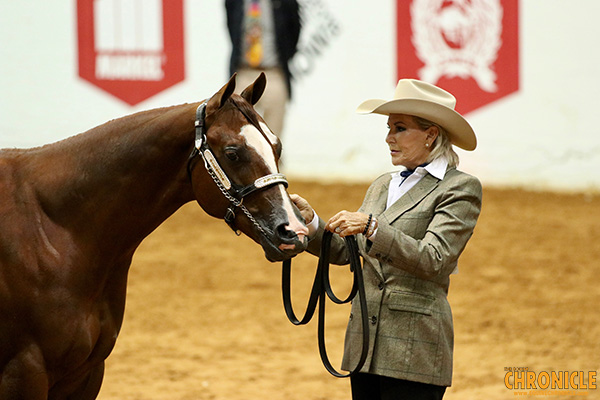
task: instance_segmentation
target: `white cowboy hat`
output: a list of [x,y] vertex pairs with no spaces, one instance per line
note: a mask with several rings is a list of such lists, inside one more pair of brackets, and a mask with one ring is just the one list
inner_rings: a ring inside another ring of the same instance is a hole
[[358,113],[374,113],[386,115],[393,114],[404,114],[417,116],[438,124],[447,130],[451,143],[463,149],[470,151],[476,149],[477,139],[471,126],[459,113],[454,110],[456,103],[455,97],[447,91],[426,82],[412,79],[401,79],[398,83],[392,100],[373,99],[365,101],[356,108]]

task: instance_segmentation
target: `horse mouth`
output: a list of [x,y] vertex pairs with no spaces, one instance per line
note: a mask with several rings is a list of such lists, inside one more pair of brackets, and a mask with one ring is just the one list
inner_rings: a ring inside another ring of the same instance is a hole
[[278,262],[287,260],[306,250],[308,243],[308,238],[302,234],[301,236],[292,241],[277,244],[272,241],[267,239],[261,240],[261,244],[263,248],[267,260],[271,262]]

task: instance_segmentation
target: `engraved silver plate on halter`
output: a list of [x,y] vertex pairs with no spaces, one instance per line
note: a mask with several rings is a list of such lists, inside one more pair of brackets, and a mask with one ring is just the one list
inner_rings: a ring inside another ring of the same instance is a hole
[[206,161],[210,166],[219,180],[226,190],[231,189],[232,185],[224,171],[221,168],[211,151],[207,149],[202,153]]
[[286,187],[288,183],[284,174],[272,174],[256,179],[257,180],[253,183],[255,184],[256,188],[261,188],[278,183],[282,183],[286,185]]

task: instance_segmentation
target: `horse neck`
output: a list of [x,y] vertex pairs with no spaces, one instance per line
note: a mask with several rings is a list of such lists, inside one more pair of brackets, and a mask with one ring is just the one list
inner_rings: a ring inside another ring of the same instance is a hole
[[189,154],[193,146],[195,104],[139,113],[113,121],[67,140],[40,149],[36,167],[30,169],[32,182],[37,182],[35,189],[44,213],[54,222],[88,241],[87,245],[102,247],[103,252],[127,251],[132,252],[143,239],[182,205],[193,199],[186,167]]

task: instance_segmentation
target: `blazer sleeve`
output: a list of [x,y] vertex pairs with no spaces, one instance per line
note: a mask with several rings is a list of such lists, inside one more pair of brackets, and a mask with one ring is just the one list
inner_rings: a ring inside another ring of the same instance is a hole
[[[471,237],[481,209],[482,188],[478,179],[467,174],[460,173],[440,182],[437,189],[423,200],[424,204],[416,205],[412,211],[394,221],[387,220],[384,213],[378,217],[379,226],[373,242],[368,241],[368,255],[392,266],[424,279],[431,279],[444,275],[449,276],[456,266],[460,255]],[[412,224],[421,219],[418,223],[426,225],[423,237],[413,237],[402,230],[409,219]]]

